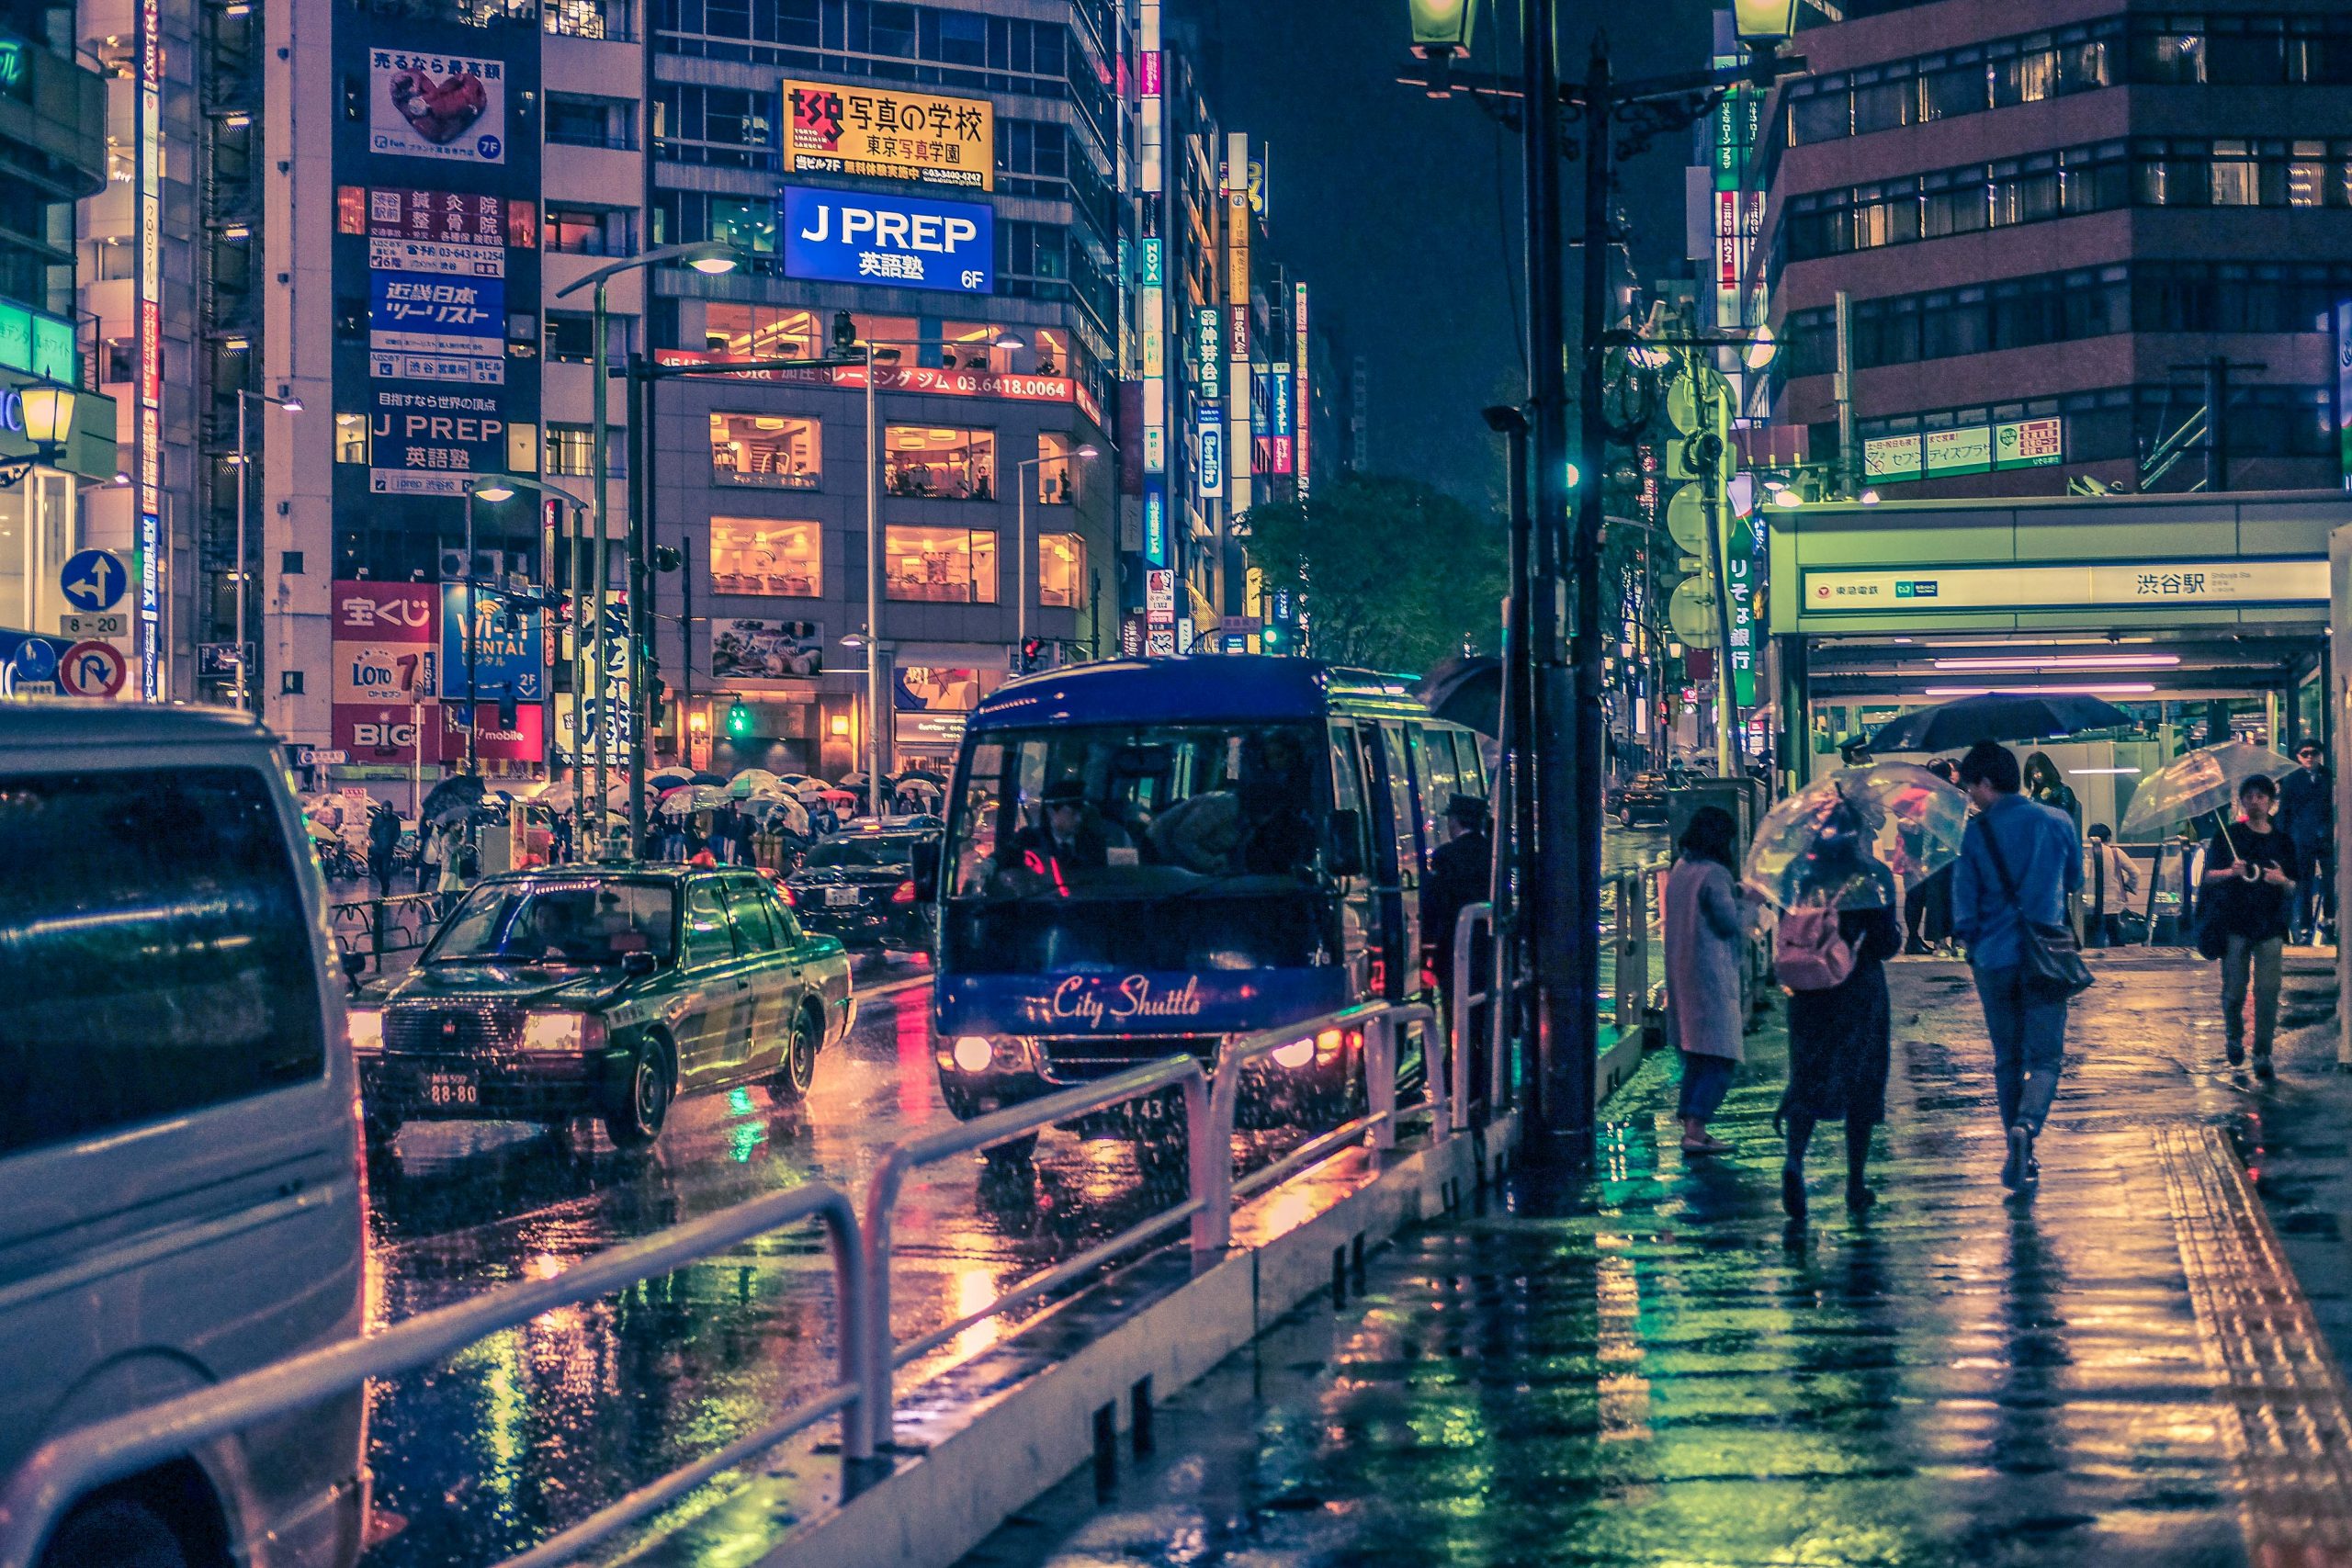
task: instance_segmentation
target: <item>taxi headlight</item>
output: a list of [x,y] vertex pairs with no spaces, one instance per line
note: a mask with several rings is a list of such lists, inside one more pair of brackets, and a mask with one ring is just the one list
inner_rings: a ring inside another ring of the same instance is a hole
[[523,1051],[534,1054],[582,1054],[602,1045],[603,1032],[600,1019],[576,1012],[535,1010],[526,1013],[521,1040]]
[[383,1047],[383,1014],[379,1008],[352,1007],[347,1011],[349,1039],[355,1055],[381,1055]]

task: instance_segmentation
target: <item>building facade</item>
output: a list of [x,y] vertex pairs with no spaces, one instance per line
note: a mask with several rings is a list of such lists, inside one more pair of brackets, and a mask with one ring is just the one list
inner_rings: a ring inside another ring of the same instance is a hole
[[[2352,14],[2319,0],[2158,6],[2119,0],[2057,0],[2025,9],[1990,0],[1848,6],[1849,20],[1807,28],[1799,40],[1810,71],[1777,95],[1763,130],[1768,208],[1752,277],[1764,283],[1783,344],[1759,413],[1803,431],[1827,491],[1911,496],[2054,492],[2081,479],[2120,490],[2291,489],[2341,484],[2334,330],[2337,302],[2352,296],[2352,145],[2341,134],[2352,104]],[[1850,367],[1850,400],[1839,399],[1840,352]]]
[[[75,320],[76,202],[107,189],[110,157],[105,131],[110,81],[77,62],[74,12],[18,2],[0,6],[0,690],[21,694],[55,690],[61,678],[57,655],[87,637],[107,642],[121,654],[125,690],[136,696],[140,601],[135,580],[142,563],[132,538],[113,536],[88,503],[117,473],[113,403],[98,390],[92,344]],[[78,623],[62,577],[79,550],[96,542],[121,549],[111,590],[127,592],[105,626]]]

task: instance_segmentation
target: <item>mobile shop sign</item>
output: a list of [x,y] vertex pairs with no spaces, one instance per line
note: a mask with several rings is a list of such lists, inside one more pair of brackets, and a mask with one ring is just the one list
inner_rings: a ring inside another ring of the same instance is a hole
[[971,295],[989,295],[994,289],[993,209],[984,204],[937,201],[887,193],[847,192],[789,186],[784,188],[786,276],[808,280],[889,285]]
[[370,416],[370,491],[381,494],[463,495],[477,472],[499,472],[504,468],[505,423],[498,398],[475,392],[412,390],[388,386],[374,390],[375,410]]
[[[471,673],[473,697],[493,701],[509,695],[522,703],[537,703],[545,694],[541,617],[537,610],[511,604],[507,595],[476,587],[474,591],[474,643]],[[465,637],[467,586],[460,581],[442,584],[441,625],[444,630],[442,652],[445,685],[454,697],[463,700],[469,680]]]
[[994,108],[990,101],[888,89],[854,88],[825,83],[786,78],[782,84],[785,171],[900,180],[982,190],[993,189]]
[[377,351],[413,355],[490,357],[503,355],[504,337],[503,281],[497,277],[465,277],[429,273],[370,270],[370,347]]
[[505,161],[504,65],[497,60],[378,48],[369,51],[369,151],[377,154],[498,164]]

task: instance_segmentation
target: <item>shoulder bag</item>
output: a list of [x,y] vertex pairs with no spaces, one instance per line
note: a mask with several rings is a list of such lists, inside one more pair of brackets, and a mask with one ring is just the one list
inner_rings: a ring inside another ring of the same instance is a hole
[[2024,918],[2022,904],[1991,822],[1980,818],[1982,836],[2007,898],[2018,908],[2020,919],[2019,945],[2021,964],[2027,972],[2028,983],[2047,993],[2070,998],[2097,983],[2081,955],[2075,936],[2064,926],[2043,926]]

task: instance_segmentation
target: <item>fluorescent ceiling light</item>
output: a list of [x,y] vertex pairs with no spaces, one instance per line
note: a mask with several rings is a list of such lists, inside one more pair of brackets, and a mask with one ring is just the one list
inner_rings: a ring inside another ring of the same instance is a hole
[[1941,698],[1998,694],[2008,695],[2064,694],[2098,695],[2149,694],[2156,689],[2152,683],[2101,683],[2098,684],[2046,684],[2004,687],[1940,687],[1928,689],[1926,695]]
[[2071,655],[2047,657],[1978,657],[1938,658],[1932,661],[1937,670],[1984,673],[2015,673],[2170,669],[2182,662],[2177,654],[2143,654]]

